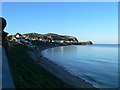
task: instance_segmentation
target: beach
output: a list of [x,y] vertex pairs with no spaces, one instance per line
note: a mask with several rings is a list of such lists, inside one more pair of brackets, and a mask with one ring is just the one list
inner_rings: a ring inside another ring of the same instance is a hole
[[43,47],[38,50],[34,50],[34,52],[29,52],[30,56],[36,61],[38,62],[38,64],[51,73],[60,79],[64,82],[73,87],[74,88],[96,88],[94,87],[93,86],[93,85],[78,77],[74,76],[65,70],[65,69],[54,63],[47,58],[43,56],[42,56],[41,52],[46,49],[48,48],[52,48],[50,47]]
[[[117,50],[116,52],[117,48],[118,50],[117,45],[111,45],[103,44],[101,45],[97,44],[97,45],[75,46],[64,46],[52,48],[47,49],[43,51],[42,50],[42,54],[45,58],[46,57],[52,62],[60,66],[68,72],[72,74],[73,75],[85,80],[86,82],[91,83],[94,87],[99,88],[114,88],[118,87],[118,83],[117,75],[118,77],[117,70]],[[104,55],[103,53],[104,51]]]

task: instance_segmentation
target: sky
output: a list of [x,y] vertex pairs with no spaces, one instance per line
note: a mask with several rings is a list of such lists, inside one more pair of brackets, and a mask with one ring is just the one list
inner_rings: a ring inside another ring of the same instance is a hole
[[49,33],[54,33],[62,35],[68,35],[78,37],[76,38],[80,41],[88,41],[90,40],[94,42],[92,43],[99,44],[116,44],[118,41],[118,3],[116,2],[3,2],[2,5],[2,16],[8,21],[7,26],[5,30],[6,31],[10,34],[8,35],[15,34],[18,32],[23,34],[26,33],[38,33],[42,34]]

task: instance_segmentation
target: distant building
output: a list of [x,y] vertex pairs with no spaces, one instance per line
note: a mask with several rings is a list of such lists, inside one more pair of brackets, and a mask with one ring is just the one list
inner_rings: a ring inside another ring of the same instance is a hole
[[37,40],[37,38],[31,38],[31,40]]
[[38,37],[39,42],[40,41],[44,41],[43,37]]
[[30,39],[29,36],[26,35],[22,36],[26,38],[24,39]]
[[14,36],[18,39],[24,39],[26,38],[19,33],[18,33]]
[[13,36],[12,37],[13,42],[14,41],[18,41],[18,42],[25,39],[26,38],[19,33],[17,33]]
[[64,43],[64,40],[61,40],[60,43]]
[[43,41],[43,39],[41,38],[38,39],[41,41]]

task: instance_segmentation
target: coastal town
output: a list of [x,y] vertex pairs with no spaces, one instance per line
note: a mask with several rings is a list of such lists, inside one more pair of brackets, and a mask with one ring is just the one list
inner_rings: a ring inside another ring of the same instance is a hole
[[[61,35],[50,33],[44,34],[44,35],[36,33],[23,34],[17,33],[14,35],[10,35],[7,37],[8,41],[12,42],[23,43],[29,47],[34,47],[39,46],[42,42],[42,44],[45,43],[43,44],[48,44],[52,46],[52,45],[55,46],[64,45],[62,46],[71,45],[79,45],[94,44],[90,41],[84,42],[79,42],[77,38],[72,36]],[[40,43],[36,45],[35,44],[35,43]],[[34,42],[34,46],[33,44]]]
[[[72,39],[70,39],[74,37],[72,37],[68,39],[59,39],[53,38],[53,40],[51,35],[49,38],[45,37],[30,37],[26,35],[23,35],[19,33],[14,34],[16,35],[12,35],[12,37],[10,41],[14,41],[18,42],[22,41],[27,42],[29,40],[37,40],[47,42],[57,42],[61,43],[68,42],[68,43],[73,42],[78,42],[78,40],[76,38]],[[63,35],[62,37],[64,37]],[[33,32],[33,34],[34,34],[34,33]]]

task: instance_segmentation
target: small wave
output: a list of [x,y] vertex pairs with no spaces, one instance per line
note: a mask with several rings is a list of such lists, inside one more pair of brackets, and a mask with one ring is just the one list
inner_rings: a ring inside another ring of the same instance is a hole
[[104,84],[101,82],[100,82],[93,78],[94,76],[95,78],[95,75],[89,74],[85,74],[84,76],[84,80],[89,83],[90,83],[95,87],[97,88],[104,87]]
[[91,81],[92,82],[97,82],[95,79],[90,76],[92,74],[86,74],[85,77],[86,79]]

